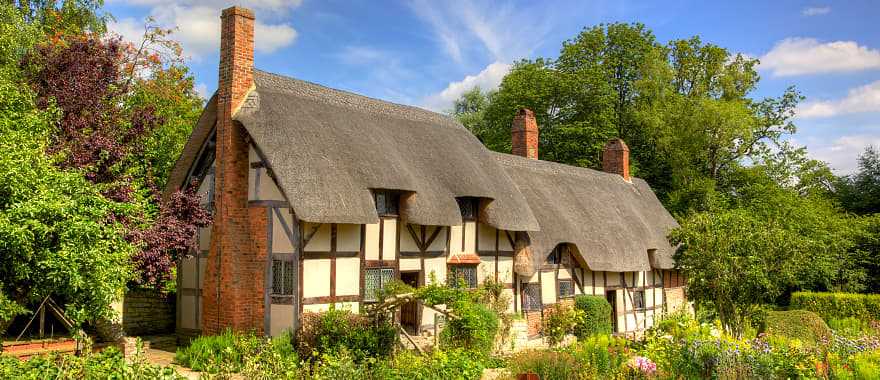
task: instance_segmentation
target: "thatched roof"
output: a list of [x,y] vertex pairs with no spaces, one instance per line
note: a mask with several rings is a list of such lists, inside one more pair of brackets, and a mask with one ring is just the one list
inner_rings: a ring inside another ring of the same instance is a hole
[[[677,223],[661,204],[646,182],[637,178],[632,178],[632,183],[628,183],[619,175],[505,154],[495,153],[496,161],[503,166],[525,196],[533,213],[538,219],[540,230],[528,233],[535,266],[540,267],[547,255],[560,243],[572,243],[591,271],[641,271],[653,268],[668,269],[673,267],[672,256],[674,250],[665,238],[670,229],[677,227]],[[656,250],[651,256],[649,250]]]
[[[660,203],[646,182],[635,177],[630,184],[618,175],[488,151],[474,136],[452,118],[417,108],[385,102],[262,71],[255,71],[255,89],[234,118],[245,127],[272,170],[279,185],[299,218],[307,222],[375,223],[378,219],[371,195],[371,189],[392,189],[410,192],[405,208],[408,223],[428,225],[459,225],[462,221],[455,197],[476,197],[492,199],[481,214],[484,222],[497,228],[514,231],[528,231],[535,266],[539,265],[558,243],[571,243],[590,269],[598,271],[633,271],[672,268],[672,248],[666,240],[666,233],[678,225]],[[216,99],[212,96],[169,178],[167,192],[181,186],[202,146],[209,137],[216,120]]]
[[491,199],[483,214],[487,223],[501,229],[521,231],[537,229],[537,223],[522,195],[491,157],[491,153],[469,132],[452,118],[418,108],[390,103],[282,76],[254,70],[255,87],[234,118],[244,126],[274,173],[276,180],[299,218],[307,222],[376,223],[378,219],[371,189],[400,190],[414,194],[406,201],[405,214],[407,222],[425,225],[457,225],[463,223],[456,197],[475,197]]

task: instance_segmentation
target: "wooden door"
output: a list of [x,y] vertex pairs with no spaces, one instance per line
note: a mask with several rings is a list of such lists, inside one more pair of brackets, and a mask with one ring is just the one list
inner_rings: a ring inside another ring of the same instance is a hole
[[[400,311],[400,321],[402,326],[407,329],[407,331],[413,334],[417,334],[420,326],[419,315],[419,303],[414,301],[402,305]],[[419,287],[419,276],[420,272],[401,272],[401,281],[414,288]]]
[[618,332],[618,319],[616,305],[617,307],[616,300],[616,290],[610,290],[606,292],[606,299],[611,306],[612,333]]

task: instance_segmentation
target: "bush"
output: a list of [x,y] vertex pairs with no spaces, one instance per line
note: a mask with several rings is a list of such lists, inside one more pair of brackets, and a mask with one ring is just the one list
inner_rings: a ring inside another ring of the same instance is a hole
[[332,308],[327,311],[319,313],[304,313],[301,326],[297,334],[297,350],[302,358],[306,358],[310,361],[319,356],[329,353],[335,353],[344,348],[358,361],[368,357],[375,357],[379,358],[389,356],[398,337],[397,332],[393,325],[387,321],[371,321],[366,316],[355,314],[348,310],[338,310]]
[[574,328],[574,334],[580,339],[599,334],[611,335],[612,329],[612,324],[611,315],[612,311],[611,306],[606,299],[600,296],[584,295],[575,296],[575,309],[581,313]]
[[290,334],[286,332],[268,340],[257,336],[252,333],[246,334],[237,334],[227,330],[219,335],[213,336],[202,336],[195,339],[186,347],[178,349],[175,356],[175,362],[194,370],[214,374],[237,373],[246,369],[251,372],[258,371],[267,371],[271,369],[283,372],[290,367],[289,363],[295,366],[298,362],[298,358],[293,348]]
[[630,357],[627,348],[628,343],[626,339],[607,335],[598,335],[589,337],[568,348],[568,352],[581,364],[583,377],[598,379],[611,379],[620,377],[626,370],[626,364]]
[[795,292],[791,297],[790,308],[808,310],[816,313],[827,321],[834,318],[839,319],[850,317],[856,318],[865,321],[880,320],[880,294],[829,293]]
[[499,328],[499,319],[496,313],[484,305],[464,300],[453,304],[451,308],[457,318],[450,318],[440,336],[442,348],[461,348],[469,350],[488,356],[491,352],[494,346],[495,337]]
[[575,357],[566,351],[548,350],[533,350],[521,352],[511,357],[508,363],[508,369],[513,374],[533,373],[538,375],[541,380],[558,380],[577,379],[582,371],[582,366]]
[[880,323],[871,323],[852,317],[848,317],[846,318],[832,318],[827,321],[829,327],[836,333],[846,337],[861,337],[866,335],[871,336],[880,336]]
[[792,339],[797,339],[807,345],[815,347],[821,342],[830,338],[832,332],[825,322],[816,314],[812,312],[804,310],[791,310],[789,311],[771,311],[767,313],[765,332],[771,335],[781,336]]
[[543,332],[548,341],[551,346],[555,346],[563,341],[566,334],[572,333],[579,318],[579,313],[570,306],[559,303],[555,304],[545,313],[543,321]]
[[125,360],[120,352],[114,347],[110,347],[98,353],[79,356],[65,354],[57,355],[38,356],[25,361],[9,356],[0,355],[0,378],[5,379],[25,380],[36,379],[82,380],[126,379],[131,380],[172,380],[185,379],[170,367],[163,367],[151,364],[147,361],[140,351],[132,358]]

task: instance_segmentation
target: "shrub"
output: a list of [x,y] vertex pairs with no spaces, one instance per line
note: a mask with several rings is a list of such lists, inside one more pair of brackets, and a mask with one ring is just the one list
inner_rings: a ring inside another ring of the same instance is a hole
[[293,348],[291,335],[286,332],[276,337],[269,339],[258,337],[252,333],[244,334],[236,334],[228,329],[219,335],[213,336],[202,336],[195,339],[186,347],[178,348],[175,357],[176,362],[193,370],[215,374],[235,373],[245,371],[252,373],[275,371],[283,373],[298,363],[298,358]]
[[845,318],[832,318],[827,321],[828,325],[835,333],[848,337],[860,337],[866,335],[880,336],[880,324],[867,322],[853,317],[849,317]]
[[135,380],[172,380],[185,379],[170,367],[163,367],[151,364],[146,360],[141,351],[128,360],[124,359],[121,353],[114,347],[110,347],[98,353],[88,353],[82,356],[76,356],[67,354],[40,356],[23,361],[13,357],[0,355],[0,379],[43,379],[76,380],[120,379]]
[[348,310],[339,310],[332,308],[327,311],[319,313],[304,313],[301,326],[297,334],[297,350],[302,358],[310,360],[327,353],[335,353],[344,348],[359,362],[367,357],[384,357],[390,354],[394,344],[398,338],[397,331],[389,321],[372,321],[365,316],[353,313]]
[[554,346],[560,344],[564,339],[566,334],[573,332],[575,326],[579,319],[579,313],[569,305],[558,303],[550,307],[544,316],[543,323],[543,332],[550,345]]
[[807,345],[814,347],[831,336],[831,330],[823,320],[816,314],[812,312],[804,310],[792,310],[788,311],[772,311],[767,313],[765,331],[771,335],[781,336],[792,339],[797,339]]
[[808,310],[816,313],[822,317],[825,321],[835,318],[840,319],[850,317],[857,318],[864,321],[880,320],[880,294],[829,293],[795,292],[791,297],[790,308]]
[[584,295],[575,296],[575,309],[581,313],[574,328],[574,334],[580,339],[599,334],[611,334],[612,330],[611,310],[611,306],[606,299],[600,296]]
[[463,300],[454,303],[451,308],[457,318],[450,318],[440,336],[442,348],[463,348],[486,356],[491,353],[499,326],[499,319],[496,313],[484,305],[469,301]]
[[484,361],[480,359],[480,354],[462,349],[452,349],[450,350],[436,350],[427,356],[418,355],[410,351],[404,351],[397,354],[389,361],[379,363],[372,369],[372,379],[399,379],[403,380],[418,379],[479,379],[482,375],[483,371],[486,366]]
[[603,379],[616,378],[626,371],[626,364],[629,359],[626,339],[607,335],[596,335],[585,339],[571,346],[567,350],[582,365],[582,374],[588,378]]
[[560,380],[577,379],[583,371],[582,365],[577,361],[573,355],[565,351],[549,350],[533,350],[529,351],[524,351],[512,356],[508,362],[508,368],[512,374],[535,373],[543,380]]

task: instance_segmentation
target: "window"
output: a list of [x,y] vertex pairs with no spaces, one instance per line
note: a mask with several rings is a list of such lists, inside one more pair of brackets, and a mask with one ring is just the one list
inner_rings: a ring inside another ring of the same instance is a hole
[[293,295],[294,283],[294,274],[296,269],[293,261],[273,260],[272,271],[272,295]]
[[640,310],[645,309],[645,291],[643,290],[636,290],[638,291],[633,291],[632,296],[633,294],[633,305],[636,310]]
[[458,203],[463,220],[476,220],[478,211],[478,198],[470,197],[460,197],[455,199]]
[[448,269],[447,280],[449,285],[453,287],[458,287],[463,282],[467,287],[472,289],[477,287],[477,274],[475,265],[457,265],[455,266],[449,266]]
[[558,284],[559,298],[568,298],[574,296],[574,289],[573,282],[570,278],[565,280],[559,280]]
[[547,257],[544,264],[559,264],[562,262],[562,258],[565,249],[565,245],[558,245]]
[[542,309],[541,290],[540,284],[536,283],[530,283],[526,284],[523,284],[522,293],[522,305],[523,311],[537,311]]
[[399,203],[399,193],[388,190],[374,190],[374,201],[376,206],[377,212],[379,216],[397,216],[399,211],[398,207]]
[[394,279],[394,269],[388,268],[371,268],[366,270],[364,276],[364,301],[373,302],[378,301],[377,291],[382,289]]

